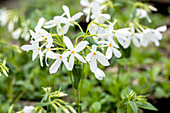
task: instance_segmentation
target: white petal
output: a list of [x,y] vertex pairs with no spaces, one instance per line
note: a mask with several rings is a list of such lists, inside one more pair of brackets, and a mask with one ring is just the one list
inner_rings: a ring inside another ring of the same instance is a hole
[[103,66],[109,66],[110,64],[106,58],[101,52],[97,51],[95,57]]
[[[67,33],[70,26],[70,24],[68,22],[63,28],[63,34],[66,34]],[[61,29],[59,33],[62,34],[62,33]]]
[[94,54],[91,53],[87,54],[86,59],[86,61],[91,61],[91,59],[93,55]]
[[34,49],[32,45],[24,45],[20,48],[23,50],[28,52],[29,50],[33,50]]
[[112,51],[110,47],[108,47],[106,51],[106,57],[107,59],[111,59],[112,55]]
[[69,9],[66,5],[63,5],[62,7],[64,11],[68,18],[70,18],[70,14]]
[[12,36],[14,39],[18,39],[19,38],[22,31],[21,27],[20,29],[19,27],[18,29],[13,32],[12,31]]
[[92,49],[90,50],[95,51],[96,51],[97,47],[96,45],[92,45]]
[[105,74],[102,70],[101,71],[98,67],[95,72],[94,71],[95,76],[98,80],[102,80],[103,78],[104,76],[105,78]]
[[70,69],[72,70],[74,65],[74,55],[72,53],[69,60]]
[[108,20],[109,18],[110,20],[110,15],[108,14],[101,14],[101,16],[102,16]]
[[80,18],[80,17],[84,14],[80,12],[72,16],[72,21],[74,21]]
[[68,57],[71,53],[71,51],[68,51],[63,53],[64,57]]
[[156,28],[157,31],[164,32],[167,30],[167,26],[166,25]]
[[97,62],[95,58],[93,56],[90,63],[90,68],[92,72],[95,72],[97,68]]
[[61,60],[59,59],[57,59],[52,65],[49,70],[50,74],[56,73],[57,72],[59,67],[61,63]]
[[67,70],[71,71],[72,70],[69,64],[70,63],[68,63],[66,58],[62,58],[62,60],[67,69]]
[[118,58],[122,57],[121,56],[121,52],[115,48],[112,48],[114,55]]
[[136,47],[140,47],[140,42],[136,39],[138,38],[134,37],[132,39],[133,43]]
[[79,43],[78,44],[75,48],[75,51],[78,52],[82,51],[86,46],[88,43],[87,41],[82,41]]
[[90,5],[89,1],[87,0],[80,0],[80,3],[81,5],[86,7]]
[[70,39],[66,36],[63,37],[64,42],[69,50],[73,50],[74,48],[72,43]]
[[[48,58],[51,58],[51,59],[56,59],[58,55],[51,51],[48,51],[47,54],[46,54]],[[48,54],[48,55],[47,55]]]
[[41,17],[38,22],[36,28],[35,26],[35,31],[38,31],[43,25],[45,21],[46,20],[42,17]]
[[77,59],[84,63],[86,63],[86,62],[82,56],[81,56],[77,53],[74,54]]
[[8,25],[8,31],[10,32],[14,30],[14,22],[12,21],[10,21]]
[[39,52],[38,50],[33,50],[32,59],[33,62],[37,56],[38,56]]

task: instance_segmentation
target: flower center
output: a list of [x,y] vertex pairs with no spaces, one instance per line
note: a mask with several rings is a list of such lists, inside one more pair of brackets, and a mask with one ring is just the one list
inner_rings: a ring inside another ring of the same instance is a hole
[[108,45],[111,47],[111,44]]
[[41,34],[41,32],[38,32],[38,34]]
[[57,27],[60,23],[58,22],[56,22]]
[[134,33],[132,33],[131,36],[134,36]]
[[96,55],[96,52],[93,52],[93,55]]
[[74,54],[76,52],[72,51],[71,50],[71,54]]
[[41,48],[38,48],[38,50],[41,50]]
[[69,22],[71,23],[72,21],[70,18]]
[[63,56],[59,55],[59,58],[62,59],[62,57]]
[[49,48],[47,48],[47,51],[49,51]]
[[47,37],[44,37],[45,40]]

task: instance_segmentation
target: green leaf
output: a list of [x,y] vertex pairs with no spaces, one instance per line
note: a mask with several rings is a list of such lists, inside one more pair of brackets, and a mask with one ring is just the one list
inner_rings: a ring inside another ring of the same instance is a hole
[[128,101],[127,112],[128,113],[138,113],[137,107],[136,103],[132,102],[133,101]]
[[158,98],[162,98],[166,96],[166,93],[163,88],[162,88],[158,86],[158,87],[155,88],[155,91],[154,96]]
[[72,39],[74,40],[78,37],[82,35],[86,35],[85,34],[84,32],[80,32]]
[[74,84],[74,88],[77,89],[81,78],[83,73],[82,74],[83,69],[82,71],[82,66],[79,64],[75,64],[73,68],[73,72]]
[[101,104],[98,102],[96,102],[92,104],[92,108],[96,111],[94,112],[99,112],[101,109]]
[[132,10],[132,22],[136,17],[136,7],[133,7]]
[[46,103],[38,103],[35,105],[40,106],[47,106],[51,104],[48,102]]
[[141,103],[143,102],[139,103],[136,103],[138,107],[145,109],[151,110],[158,111],[157,108],[156,108],[151,104],[148,102]]
[[128,65],[129,63],[129,61],[125,58],[121,58],[123,59],[117,59],[118,64],[123,65]]

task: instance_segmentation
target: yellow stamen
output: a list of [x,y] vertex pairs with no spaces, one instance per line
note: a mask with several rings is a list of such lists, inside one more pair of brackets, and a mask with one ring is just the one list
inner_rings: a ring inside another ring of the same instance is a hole
[[132,33],[131,36],[134,36],[134,33]]
[[47,37],[44,37],[45,40]]
[[96,52],[93,52],[93,55],[96,55]]
[[58,22],[56,22],[57,27],[60,23]]
[[41,50],[41,48],[38,48],[38,50]]
[[41,32],[38,32],[38,34],[41,34]]
[[59,55],[59,58],[62,59],[62,57],[63,56]]
[[108,45],[111,47],[111,44]]
[[49,51],[49,48],[47,48],[47,51]]
[[71,54],[74,54],[76,52],[72,51],[71,50]]

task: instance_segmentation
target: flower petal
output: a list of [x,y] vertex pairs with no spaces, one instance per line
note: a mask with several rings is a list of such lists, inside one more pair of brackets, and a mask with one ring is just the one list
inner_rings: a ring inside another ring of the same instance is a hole
[[74,65],[74,55],[72,53],[69,60],[70,69],[72,70]]
[[39,52],[38,50],[33,50],[32,59],[33,62],[37,56],[38,56]]
[[90,44],[86,41],[82,41],[79,43],[78,44],[75,48],[75,51],[78,52],[82,51],[86,46],[88,44]]
[[23,50],[28,52],[29,50],[33,50],[34,49],[32,45],[24,45],[20,48]]
[[95,72],[97,68],[97,62],[95,58],[93,56],[90,63],[90,68],[92,72]]
[[157,31],[164,32],[167,30],[167,26],[166,25],[156,28]]
[[59,59],[57,59],[51,66],[49,70],[50,74],[56,73],[57,72],[59,67],[61,63],[61,60]]
[[68,62],[67,63],[67,59],[63,57],[62,60],[64,64],[67,69],[67,70],[71,71],[72,70]]
[[140,47],[140,42],[136,39],[138,38],[134,37],[132,39],[133,43],[136,47]]
[[95,72],[94,71],[95,76],[98,80],[102,80],[103,78],[104,76],[105,78],[105,74],[102,70],[101,71],[98,67]]
[[88,7],[90,4],[88,0],[80,0],[80,4],[83,6]]
[[70,14],[69,9],[66,5],[63,5],[62,7],[64,11],[68,18],[70,18]]
[[35,26],[35,31],[38,31],[43,25],[45,21],[46,20],[42,17],[41,17],[38,22],[36,28]]
[[107,59],[111,59],[112,55],[112,51],[110,47],[108,47],[106,51],[106,57]]
[[74,48],[72,43],[70,39],[66,36],[63,37],[64,41],[64,42],[69,50],[73,50]]
[[110,64],[106,58],[101,52],[97,51],[95,57],[103,66],[109,66]]
[[80,12],[72,16],[72,21],[74,21],[80,18],[80,17],[84,14]]
[[81,56],[77,53],[74,54],[77,59],[84,63],[86,63],[86,62],[82,56]]
[[114,54],[117,58],[120,58],[121,56],[121,52],[115,48],[112,48],[112,50]]
[[91,53],[87,54],[86,59],[86,61],[91,61],[91,59],[93,55],[94,54]]

